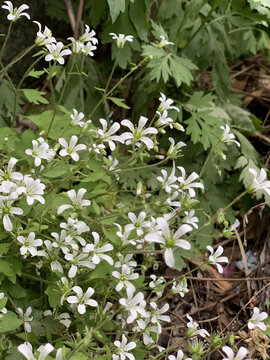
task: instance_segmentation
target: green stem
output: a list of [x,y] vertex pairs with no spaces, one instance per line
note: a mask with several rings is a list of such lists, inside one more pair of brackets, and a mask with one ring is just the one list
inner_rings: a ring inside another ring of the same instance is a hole
[[98,108],[102,103],[104,100],[104,96],[105,98],[105,99],[109,97],[119,85],[135,71],[145,62],[149,59],[149,56],[148,56],[142,60],[134,67],[122,78],[121,78],[115,86],[106,94],[101,98],[92,111],[89,116],[90,120],[91,118]]
[[52,126],[59,106],[60,105],[64,95],[65,90],[70,78],[75,62],[76,55],[74,55],[72,61],[71,67],[69,72],[68,75],[67,80],[66,80],[62,90],[57,104],[54,108],[54,110],[52,118],[47,131],[46,137],[48,137]]
[[4,40],[3,46],[2,46],[0,54],[0,62],[2,58],[2,57],[8,41],[10,34],[13,23],[13,21],[11,21],[9,25],[7,34]]
[[33,45],[26,49],[25,52],[23,52],[20,56],[16,58],[7,65],[7,66],[0,70],[0,74],[7,71],[8,69],[18,62],[33,49],[36,45],[34,43]]
[[82,55],[80,71],[80,95],[81,105],[81,109],[84,114],[85,110],[85,106],[84,97],[84,91],[83,93],[84,87],[84,83],[82,74],[84,66],[85,58],[86,57]]
[[40,278],[33,275],[28,274],[24,273],[23,272],[21,276],[25,278],[26,278],[40,282],[47,284],[55,284],[55,282],[54,282]]
[[220,143],[220,141],[218,141],[216,145],[212,147],[211,151],[210,152],[207,157],[202,169],[201,170],[200,174],[199,175],[201,178],[208,164],[211,157]]

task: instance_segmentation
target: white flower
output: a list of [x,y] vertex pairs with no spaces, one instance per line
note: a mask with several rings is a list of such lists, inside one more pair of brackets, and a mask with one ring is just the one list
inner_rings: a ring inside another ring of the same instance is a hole
[[170,360],[182,360],[184,355],[183,351],[182,350],[178,350],[176,358],[174,355],[169,355],[168,358]]
[[163,218],[158,218],[157,221],[158,226],[161,231],[154,233],[145,235],[145,239],[149,242],[154,242],[162,244],[165,249],[164,256],[166,264],[170,267],[173,267],[175,262],[174,257],[173,250],[176,246],[190,251],[191,246],[189,242],[180,238],[186,233],[192,231],[192,226],[185,224],[180,226],[178,230],[174,233],[170,230],[168,222]]
[[194,210],[190,211],[191,212],[186,211],[184,212],[186,216],[185,217],[183,220],[183,222],[184,222],[193,226],[194,226],[194,228],[198,229],[198,224],[197,224],[199,220],[198,219],[198,218],[194,216],[195,212]]
[[151,336],[150,332],[151,333],[157,334],[158,332],[158,327],[156,326],[150,326],[150,318],[148,318],[144,320],[142,319],[138,319],[137,321],[137,325],[132,328],[132,331],[134,331],[142,334],[143,336],[143,342],[146,346],[147,345],[155,343],[155,342]]
[[251,329],[255,328],[256,327],[260,328],[263,331],[265,331],[267,327],[266,326],[263,321],[264,320],[268,317],[268,314],[265,312],[260,312],[259,308],[255,307],[254,306],[253,314],[251,318],[248,322],[248,328]]
[[211,336],[210,335],[205,329],[198,329],[199,325],[198,323],[193,320],[191,316],[187,315],[187,317],[190,321],[187,323],[187,327],[189,328],[187,331],[187,336],[192,337],[199,335],[200,336],[204,338],[207,336]]
[[39,167],[41,163],[41,159],[46,159],[48,162],[52,160],[55,155],[55,151],[51,149],[49,149],[49,146],[42,137],[40,137],[36,140],[32,140],[33,148],[34,149],[26,149],[25,152],[26,154],[31,156],[35,158],[34,165]]
[[[145,135],[152,134],[157,134],[158,130],[153,127],[151,127],[144,129],[144,127],[149,119],[145,118],[147,117],[141,116],[139,120],[138,126],[134,127],[134,125],[131,121],[127,120],[120,121],[122,125],[128,127],[132,133],[126,132],[120,135],[122,141],[130,140],[134,140],[136,146],[141,146],[140,142],[144,143],[151,150],[154,146],[154,142],[148,137]],[[129,142],[126,143],[130,143],[130,141]]]
[[[4,314],[8,313],[7,312],[7,309],[5,307],[1,307],[3,308],[0,308],[0,312]],[[2,291],[0,294],[0,300],[3,299],[5,299],[3,298],[7,299],[5,300],[6,302],[7,300],[8,299],[4,297],[6,296],[5,295]]]
[[71,157],[74,161],[78,161],[79,159],[79,155],[76,153],[79,151],[86,149],[86,145],[82,144],[80,144],[76,145],[78,140],[78,137],[75,135],[73,135],[70,140],[69,145],[67,142],[64,138],[59,138],[58,142],[59,142],[60,145],[64,147],[64,149],[60,150],[59,155],[62,156],[71,156]]
[[126,358],[126,357],[130,360],[135,360],[135,359],[134,355],[129,352],[131,350],[135,348],[136,347],[136,343],[134,342],[127,343],[127,339],[125,335],[123,333],[122,337],[122,341],[121,342],[117,340],[113,342],[115,343],[114,344],[117,348],[115,352],[117,353],[112,355],[112,360],[125,360]]
[[189,290],[187,286],[187,281],[185,278],[181,280],[180,283],[178,283],[175,281],[173,281],[173,283],[171,291],[174,294],[178,293],[181,297],[185,297],[184,296]]
[[50,44],[56,42],[56,40],[53,36],[52,38],[52,33],[50,29],[46,26],[43,32],[41,30],[41,24],[37,21],[32,21],[37,24],[39,28],[39,31],[37,32],[37,36],[35,40],[36,45],[38,46],[42,46],[48,44]]
[[70,37],[66,39],[69,40],[72,42],[72,50],[73,54],[78,54],[82,52],[84,48],[84,44],[83,43],[79,41],[74,39],[73,37]]
[[30,315],[32,312],[32,308],[29,306],[24,314],[23,310],[19,307],[18,306],[17,310],[19,314],[23,321],[25,329],[28,333],[31,333],[31,324],[30,324],[33,320],[33,315],[31,318]]
[[17,239],[23,246],[21,246],[20,251],[21,255],[27,255],[28,251],[32,256],[36,256],[37,254],[37,247],[42,245],[43,241],[40,239],[35,239],[35,233],[31,231],[27,237],[22,236],[18,236]]
[[5,170],[0,170],[0,184],[1,182],[0,188],[3,193],[11,193],[12,191],[12,197],[17,197],[17,194],[20,194],[22,189],[20,188],[22,187],[17,187],[16,183],[20,182],[23,178],[23,176],[21,173],[13,171],[14,166],[15,166],[18,161],[17,159],[12,157],[13,158],[10,158],[7,166]]
[[83,43],[84,42],[88,42],[90,41],[93,45],[94,43],[94,45],[98,43],[98,40],[94,37],[96,34],[94,30],[90,31],[90,29],[88,25],[85,25],[85,30],[84,34],[80,36],[79,41]]
[[204,189],[204,187],[202,183],[198,182],[192,182],[200,176],[197,173],[193,172],[190,176],[186,178],[186,172],[184,168],[180,166],[176,167],[181,171],[181,175],[183,176],[178,177],[179,187],[180,190],[188,190],[190,198],[191,197],[195,197],[196,194],[193,188],[200,188]]
[[170,128],[173,129],[173,124],[172,126],[173,121],[174,120],[169,117],[168,118],[168,114],[167,110],[164,110],[163,113],[158,112],[160,111],[155,112],[159,115],[159,119],[156,121],[155,126],[158,128],[162,126],[167,126],[168,124]]
[[173,109],[179,112],[179,110],[176,106],[172,106],[173,102],[173,100],[169,98],[167,99],[165,95],[166,94],[160,93],[161,97],[160,95],[159,101],[160,99],[160,104],[158,108],[158,111],[162,113],[165,110]]
[[221,265],[218,263],[224,263],[222,262],[228,263],[229,261],[227,257],[221,256],[220,256],[223,252],[224,250],[222,246],[218,246],[217,250],[214,253],[214,250],[212,246],[207,246],[208,251],[211,253],[208,260],[209,264],[213,264],[216,265],[219,273],[223,273],[223,269]]
[[119,303],[124,306],[125,310],[129,312],[130,314],[128,318],[127,319],[127,323],[129,324],[133,322],[137,318],[138,314],[139,314],[144,317],[148,316],[147,315],[145,308],[146,303],[144,299],[144,296],[142,292],[138,292],[133,298],[133,293],[127,294],[127,299],[123,298],[119,299]]
[[10,205],[12,205],[14,201],[15,200],[7,197],[1,196],[0,197],[0,217],[3,217],[3,224],[6,231],[11,231],[13,230],[13,226],[9,216],[12,215],[21,215],[23,214],[23,210],[21,208],[17,207],[13,207]]
[[185,143],[181,141],[176,144],[173,138],[169,137],[169,140],[171,144],[169,149],[167,153],[168,157],[173,158],[177,157],[181,152],[183,147],[187,145]]
[[70,115],[71,120],[72,118],[71,123],[73,125],[80,125],[78,126],[83,127],[84,123],[82,120],[83,120],[85,116],[82,112],[78,113],[79,112],[75,109],[73,109],[73,114]]
[[117,271],[113,271],[112,274],[112,276],[118,279],[119,279],[119,281],[115,289],[119,292],[120,291],[125,287],[127,292],[127,294],[128,296],[134,293],[136,289],[134,285],[130,282],[130,280],[134,280],[139,278],[139,274],[137,273],[131,273],[131,267],[130,269],[127,265],[123,265],[121,271],[121,273]]
[[240,148],[240,144],[239,142],[235,140],[235,135],[231,133],[230,132],[230,128],[226,123],[225,128],[224,126],[220,126],[220,127],[223,131],[223,134],[221,136],[219,141],[223,143],[232,142],[236,143],[238,147],[239,146]]
[[39,356],[37,357],[33,355],[33,349],[32,345],[28,342],[26,342],[18,346],[18,351],[28,360],[45,360],[45,359],[54,349],[54,347],[49,343],[40,346],[37,350],[39,352]]
[[253,192],[260,190],[261,190],[265,191],[269,196],[270,194],[270,181],[263,181],[268,178],[267,177],[266,171],[262,168],[260,171],[259,175],[258,175],[256,170],[252,168],[248,170],[254,177],[252,184],[248,186],[248,191]]
[[67,232],[67,239],[66,241],[68,242],[78,235],[90,231],[90,229],[88,225],[83,221],[77,219],[73,217],[69,217],[67,223],[60,223],[60,227],[66,230]]
[[73,295],[68,297],[67,300],[70,304],[77,304],[78,308],[77,306],[78,312],[83,315],[86,311],[86,305],[94,307],[98,307],[98,303],[94,300],[89,298],[94,294],[94,289],[90,287],[89,286],[87,290],[84,295],[82,290],[80,286],[75,286],[71,288],[77,295],[78,296]]
[[93,45],[92,44],[90,41],[88,42],[87,43],[82,50],[83,55],[87,56],[87,55],[91,56],[95,56],[94,55],[93,51],[96,50],[97,47]]
[[89,268],[89,269],[93,269],[97,266],[89,259],[89,255],[84,253],[79,253],[76,251],[74,251],[73,254],[69,253],[65,254],[65,259],[72,262],[71,268],[70,268],[68,273],[68,277],[73,279],[76,276],[78,269],[79,266],[83,266]]
[[59,62],[59,64],[63,65],[65,61],[63,57],[64,56],[69,55],[72,53],[71,50],[67,49],[62,50],[63,46],[64,46],[62,42],[57,42],[56,44],[52,43],[53,44],[47,44],[46,46],[49,51],[49,54],[45,56],[45,61],[49,61],[53,60]]
[[102,125],[102,129],[98,129],[97,132],[99,139],[104,142],[108,142],[111,151],[114,151],[116,146],[115,145],[114,141],[121,141],[121,140],[120,136],[112,135],[115,133],[119,130],[120,126],[120,124],[116,122],[108,129],[108,124],[106,120],[101,118],[100,120],[99,120]]
[[134,213],[130,212],[128,214],[128,218],[131,220],[132,224],[128,224],[125,226],[125,230],[128,231],[135,229],[138,236],[141,236],[144,232],[144,228],[146,228],[151,226],[151,223],[148,221],[144,221],[144,220],[146,217],[146,213],[141,211],[137,218],[136,215]]
[[121,255],[119,256],[119,260],[115,262],[115,268],[119,268],[123,266],[124,265],[126,265],[131,268],[137,266],[137,262],[133,260],[131,260],[133,256],[132,254],[128,254],[126,255]]
[[36,200],[40,202],[40,203],[45,204],[45,200],[44,199],[41,195],[45,194],[44,193],[45,185],[38,180],[34,180],[34,179],[28,176],[25,176],[23,181],[25,187],[23,192],[26,194],[27,200],[27,204],[29,205],[33,205],[35,199]]
[[162,188],[168,193],[172,193],[172,189],[178,189],[178,185],[174,183],[177,181],[177,177],[175,175],[175,164],[173,160],[173,167],[170,175],[168,177],[167,171],[163,169],[161,170],[162,176],[158,176],[157,179],[161,184]]
[[29,9],[29,6],[25,4],[21,5],[18,9],[17,7],[13,8],[13,3],[12,5],[11,1],[4,1],[6,5],[2,5],[2,8],[7,10],[9,11],[9,15],[7,17],[8,20],[16,22],[14,21],[16,21],[20,18],[18,17],[24,16],[28,18],[30,21],[30,17],[28,13],[22,11]]
[[160,323],[162,321],[169,322],[171,321],[169,316],[167,315],[162,315],[169,310],[169,305],[167,302],[162,308],[158,309],[157,306],[158,305],[154,302],[150,302],[150,306],[151,306],[153,310],[151,310],[151,322],[158,325],[158,331],[159,335],[162,331],[162,329]]
[[113,259],[109,256],[103,253],[113,250],[113,246],[110,244],[106,244],[102,246],[99,246],[99,242],[100,238],[98,233],[94,232],[92,232],[92,234],[94,238],[94,244],[88,244],[83,248],[83,252],[92,253],[91,260],[95,265],[99,264],[101,260],[105,260],[106,261],[111,265],[113,265]]
[[116,35],[115,33],[111,33],[108,35],[111,35],[113,39],[115,39],[117,43],[117,47],[120,49],[122,49],[126,41],[131,42],[133,42],[133,36],[131,35],[126,35],[122,34]]
[[72,211],[78,212],[82,211],[84,207],[90,206],[91,204],[90,200],[85,200],[82,199],[87,190],[84,188],[80,188],[77,193],[77,195],[74,189],[68,191],[67,194],[70,199],[72,203],[72,205],[62,205],[58,207],[57,213],[60,214],[64,211],[70,208],[74,210]]
[[[50,266],[52,271],[58,271],[61,273],[63,273],[63,269],[61,263],[57,260],[56,259],[57,254],[55,251],[55,247],[56,249],[57,245],[55,242],[53,243],[49,240],[45,240],[44,243],[48,252],[47,254],[44,250],[44,255],[50,262]],[[40,252],[38,252],[38,255],[40,255]]]
[[161,48],[167,45],[174,45],[174,43],[172,42],[170,42],[166,40],[164,35],[160,35],[161,40],[159,44],[158,45],[159,48]]
[[[226,353],[227,357],[222,359],[223,360],[244,360],[244,359],[246,355],[248,351],[246,348],[242,347],[240,347],[239,351],[238,351],[236,356],[234,356],[234,352],[230,347],[226,346],[225,346],[223,347],[222,348],[223,352]],[[245,359],[245,360],[249,360],[247,359]]]

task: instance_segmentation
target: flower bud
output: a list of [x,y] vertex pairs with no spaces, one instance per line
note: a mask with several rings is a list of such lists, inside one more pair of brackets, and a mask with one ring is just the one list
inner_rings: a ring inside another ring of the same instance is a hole
[[184,132],[185,131],[184,127],[180,124],[179,123],[175,123],[173,124],[174,128],[175,128],[180,131]]

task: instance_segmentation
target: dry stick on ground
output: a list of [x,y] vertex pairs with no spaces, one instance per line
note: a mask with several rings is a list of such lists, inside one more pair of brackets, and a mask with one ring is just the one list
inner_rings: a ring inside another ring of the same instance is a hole
[[71,27],[74,35],[75,37],[76,23],[75,17],[74,13],[71,0],[64,0],[67,10],[68,15],[70,22]]

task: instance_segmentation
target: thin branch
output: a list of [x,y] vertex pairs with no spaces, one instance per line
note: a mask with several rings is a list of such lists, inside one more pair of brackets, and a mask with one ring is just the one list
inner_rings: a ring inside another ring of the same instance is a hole
[[67,10],[68,15],[70,22],[71,27],[74,35],[75,37],[76,26],[76,22],[74,13],[71,0],[64,0]]
[[77,13],[77,17],[75,26],[74,37],[76,39],[78,39],[79,35],[79,31],[82,19],[83,10],[84,4],[84,0],[79,0],[79,4]]

